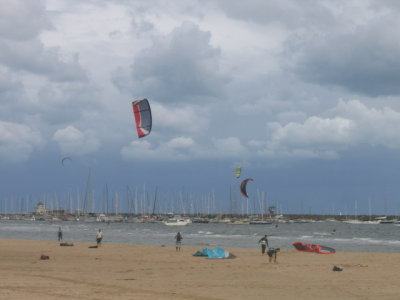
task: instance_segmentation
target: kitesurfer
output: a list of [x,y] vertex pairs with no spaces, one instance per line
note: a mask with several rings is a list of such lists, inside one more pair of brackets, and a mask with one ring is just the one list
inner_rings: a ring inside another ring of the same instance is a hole
[[261,250],[263,256],[265,253],[266,247],[270,248],[269,247],[268,241],[267,236],[267,235],[264,236],[264,237],[260,239],[258,243],[261,244]]
[[100,247],[101,246],[101,242],[103,237],[103,234],[100,228],[96,234],[96,237],[97,247]]
[[180,251],[181,246],[182,236],[180,232],[178,232],[175,237],[176,243],[176,251]]
[[280,250],[280,248],[269,248],[268,252],[267,250],[267,254],[269,257],[269,262],[270,264],[272,262],[272,258],[274,258],[274,263],[276,263],[277,256],[277,252],[281,251]]
[[62,241],[63,237],[63,233],[61,227],[59,227],[58,232],[58,241]]

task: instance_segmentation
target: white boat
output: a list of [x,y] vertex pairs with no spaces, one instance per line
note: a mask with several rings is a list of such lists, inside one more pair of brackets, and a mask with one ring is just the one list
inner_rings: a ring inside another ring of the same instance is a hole
[[250,221],[249,224],[252,225],[269,225],[274,223],[272,221],[258,220],[252,220],[254,221]]
[[351,224],[365,224],[365,222],[357,219],[351,219],[347,220],[343,220],[342,222],[344,223]]
[[163,222],[165,225],[170,226],[185,226],[191,223],[192,223],[190,219],[184,218],[172,218]]
[[96,221],[99,222],[107,222],[109,221],[108,217],[104,214],[101,214],[97,216]]
[[249,221],[243,220],[236,220],[231,223],[229,224],[234,225],[249,225],[250,223]]

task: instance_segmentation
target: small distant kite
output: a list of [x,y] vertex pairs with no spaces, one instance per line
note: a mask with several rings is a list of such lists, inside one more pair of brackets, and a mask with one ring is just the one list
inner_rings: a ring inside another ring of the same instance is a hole
[[249,197],[247,193],[247,184],[249,181],[253,181],[253,179],[252,178],[248,178],[244,180],[243,180],[240,185],[240,191],[242,195],[246,198],[250,198]]
[[147,99],[143,99],[141,100],[134,100],[132,103],[133,111],[135,119],[135,123],[137,131],[138,137],[141,138],[150,134],[152,127],[152,116],[150,107],[149,103]]
[[73,160],[68,156],[65,157],[64,156],[61,160],[61,163],[64,167],[64,162],[68,160],[71,161]]
[[241,167],[236,167],[235,172],[235,176],[236,178],[240,178],[241,174]]

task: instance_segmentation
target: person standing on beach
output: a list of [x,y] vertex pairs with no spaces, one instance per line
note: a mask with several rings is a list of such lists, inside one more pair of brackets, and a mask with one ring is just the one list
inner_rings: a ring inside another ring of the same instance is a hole
[[181,246],[182,236],[180,232],[178,232],[175,237],[176,243],[176,251],[180,251]]
[[264,237],[260,239],[258,243],[261,244],[261,250],[263,256],[265,253],[266,247],[270,248],[269,247],[268,241],[267,236],[267,235],[264,236]]
[[58,241],[62,241],[63,237],[63,233],[61,228],[59,225],[58,234]]
[[103,234],[100,228],[96,234],[96,237],[97,247],[100,247],[101,246],[101,242],[103,237]]

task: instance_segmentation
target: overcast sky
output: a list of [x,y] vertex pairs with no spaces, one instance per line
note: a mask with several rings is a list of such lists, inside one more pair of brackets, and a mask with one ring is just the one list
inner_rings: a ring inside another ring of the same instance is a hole
[[[278,205],[282,212],[343,213],[368,213],[370,207],[375,213],[400,214],[400,30],[400,2],[389,0],[365,1],[229,0],[176,0],[172,1],[142,0],[87,1],[69,0],[0,0],[0,167],[1,173],[0,196],[8,201],[29,195],[36,200],[45,194],[60,195],[72,190],[85,189],[89,167],[95,196],[100,197],[106,184],[112,191],[124,191],[126,187],[146,189],[152,194],[158,186],[160,193],[178,194],[183,190],[195,197],[214,197],[224,211],[229,210],[231,187],[239,202],[243,200],[237,193],[239,180],[234,177],[234,167],[243,166],[242,176],[255,179],[249,185],[250,202],[258,203],[264,192],[269,204]],[[149,136],[138,140],[134,126],[131,100],[149,98],[153,116],[153,130]],[[60,162],[65,155],[71,157],[63,167]]]

